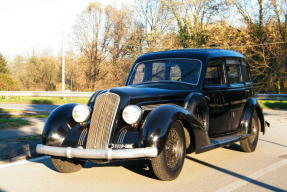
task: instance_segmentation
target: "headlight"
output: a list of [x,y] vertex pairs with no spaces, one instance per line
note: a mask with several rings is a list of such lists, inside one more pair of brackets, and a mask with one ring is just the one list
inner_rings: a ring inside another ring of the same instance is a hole
[[86,105],[78,104],[80,105],[76,105],[73,110],[72,113],[73,118],[76,122],[80,123],[84,122],[89,118],[91,111],[90,107]]
[[131,125],[137,123],[141,120],[142,112],[141,108],[135,105],[130,105],[126,107],[125,107],[123,111],[122,116],[123,119],[126,123]]

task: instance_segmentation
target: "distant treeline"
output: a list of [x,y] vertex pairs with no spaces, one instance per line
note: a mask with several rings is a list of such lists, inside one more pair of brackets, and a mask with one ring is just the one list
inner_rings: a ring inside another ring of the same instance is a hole
[[[257,92],[280,93],[287,93],[287,5],[286,0],[136,0],[133,6],[118,8],[111,6],[104,6],[99,3],[92,3],[77,16],[69,41],[72,46],[66,54],[66,89],[74,91],[90,91],[122,85],[132,64],[136,57],[143,53],[164,50],[183,48],[207,48],[212,47],[239,51],[247,57],[251,66],[252,74]],[[44,53],[38,54],[34,53],[30,56],[17,56],[7,63],[6,59],[1,54],[0,61],[0,90],[61,90],[61,56],[56,57]]]

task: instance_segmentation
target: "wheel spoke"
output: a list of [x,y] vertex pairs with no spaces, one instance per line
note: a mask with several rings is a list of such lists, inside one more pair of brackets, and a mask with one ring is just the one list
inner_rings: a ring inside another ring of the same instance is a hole
[[174,168],[176,165],[180,156],[181,151],[180,146],[180,138],[177,132],[173,129],[171,129],[168,135],[167,141],[166,145],[165,150],[167,165],[170,168]]

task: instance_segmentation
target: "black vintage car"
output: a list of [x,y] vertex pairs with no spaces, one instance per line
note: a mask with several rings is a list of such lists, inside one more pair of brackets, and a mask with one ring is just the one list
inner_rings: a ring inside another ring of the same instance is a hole
[[87,106],[73,103],[60,106],[51,113],[44,127],[42,143],[37,146],[37,153],[51,155],[52,163],[59,172],[71,172],[79,170],[88,159],[98,163],[102,163],[115,160],[136,159],[142,158],[150,160],[152,169],[157,177],[162,180],[173,180],[178,176],[183,166],[185,155],[193,152],[200,153],[239,141],[243,152],[253,152],[257,146],[259,132],[265,132],[265,123],[262,111],[254,96],[248,63],[243,55],[234,51],[214,49],[184,49],[144,54],[137,59],[131,69],[125,86],[117,88],[96,91],[89,100]]

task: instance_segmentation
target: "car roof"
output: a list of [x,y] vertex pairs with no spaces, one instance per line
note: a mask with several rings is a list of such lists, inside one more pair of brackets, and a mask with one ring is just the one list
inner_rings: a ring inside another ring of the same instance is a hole
[[136,63],[146,60],[150,60],[168,58],[185,58],[198,59],[202,60],[215,58],[226,57],[234,57],[245,58],[243,55],[235,51],[222,49],[216,49],[203,48],[199,49],[181,49],[164,51],[148,53],[146,53],[140,56],[135,62]]

